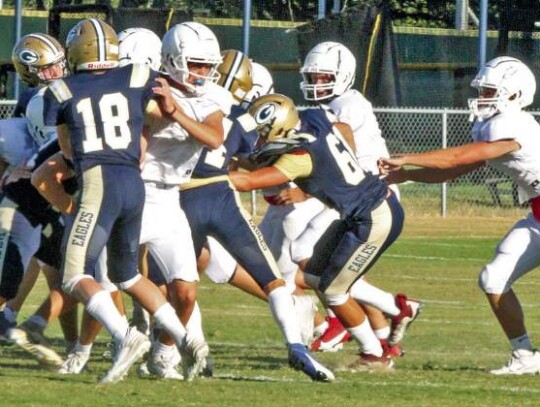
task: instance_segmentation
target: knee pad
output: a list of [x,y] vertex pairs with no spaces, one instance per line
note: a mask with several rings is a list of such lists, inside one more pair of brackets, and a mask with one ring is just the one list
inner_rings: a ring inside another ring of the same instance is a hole
[[478,280],[478,284],[481,289],[487,294],[503,294],[507,292],[511,289],[512,282],[505,278],[500,278],[506,276],[506,273],[499,273],[495,270],[493,266],[487,264],[482,270],[479,275]]
[[93,277],[89,275],[83,274],[79,274],[81,275],[77,275],[62,283],[62,290],[67,294],[72,296],[74,288],[81,280],[86,279],[92,279]]
[[139,281],[142,277],[142,275],[141,274],[137,274],[137,275],[123,282],[115,283],[116,285],[119,289],[124,291],[127,290]]
[[339,306],[344,304],[348,301],[349,297],[349,294],[345,293],[346,294],[329,294],[325,295],[325,298],[329,306]]

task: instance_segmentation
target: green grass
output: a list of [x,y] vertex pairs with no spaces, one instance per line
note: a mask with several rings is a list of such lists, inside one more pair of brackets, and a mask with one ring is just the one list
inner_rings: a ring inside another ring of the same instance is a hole
[[[503,366],[509,355],[509,346],[476,282],[478,271],[491,257],[495,244],[513,222],[511,218],[409,218],[403,235],[368,275],[372,283],[391,291],[402,291],[425,302],[424,311],[403,340],[406,356],[396,361],[396,371],[392,373],[336,373],[337,381],[331,384],[314,383],[301,373],[293,371],[286,366],[286,351],[266,305],[228,286],[216,286],[205,280],[201,285],[200,298],[204,326],[214,362],[215,377],[187,383],[139,379],[133,371],[125,381],[112,386],[96,385],[97,378],[111,365],[106,356],[108,336],[102,334],[94,349],[88,371],[78,376],[66,377],[44,370],[15,347],[0,347],[0,406],[266,406],[511,406],[538,406],[540,397],[537,377],[492,377],[486,373],[487,369]],[[532,341],[540,344],[540,310],[538,297],[539,273],[531,273],[514,286],[522,300]],[[356,345],[348,343],[343,352],[320,355],[320,359],[333,368],[339,368],[355,358]],[[45,295],[44,283],[40,281],[22,311],[21,318],[31,313]],[[47,330],[57,350],[62,350],[59,329],[56,323]]]

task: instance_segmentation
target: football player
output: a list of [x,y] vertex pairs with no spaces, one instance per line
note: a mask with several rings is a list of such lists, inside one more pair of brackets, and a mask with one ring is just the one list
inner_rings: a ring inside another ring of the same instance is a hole
[[224,144],[218,149],[204,150],[194,170],[191,181],[181,186],[181,203],[190,223],[196,254],[199,255],[208,236],[213,236],[238,262],[254,279],[262,290],[267,294],[271,312],[285,339],[289,349],[289,364],[295,368],[302,370],[314,380],[330,381],[334,378],[332,373],[312,357],[302,343],[298,322],[295,314],[289,312],[294,307],[293,300],[280,274],[274,259],[252,218],[243,208],[238,194],[231,186],[227,177],[232,157],[246,156],[252,152],[258,137],[253,120],[240,106],[252,87],[251,64],[248,58],[236,49],[223,52],[223,62],[217,70],[221,75],[218,82],[234,96],[235,104],[228,118],[227,132]]
[[301,114],[301,121],[292,100],[282,95],[273,94],[257,99],[249,110],[256,121],[260,136],[266,141],[254,157],[261,162],[276,158],[272,165],[248,173],[232,172],[229,177],[238,190],[245,191],[279,185],[293,180],[304,192],[317,198],[340,213],[340,218],[331,225],[317,243],[312,257],[305,267],[305,278],[309,285],[321,291],[327,303],[362,349],[359,359],[350,368],[380,368],[389,369],[394,365],[387,349],[383,348],[373,332],[362,308],[349,295],[349,288],[373,266],[378,258],[399,235],[403,224],[403,211],[396,197],[379,177],[363,170],[355,160],[353,135],[348,126],[338,123],[329,110],[321,108],[304,110]]
[[[522,307],[512,287],[514,282],[540,264],[540,142],[540,127],[534,117],[521,109],[532,103],[536,89],[535,76],[524,63],[512,57],[502,56],[491,60],[479,71],[471,84],[478,92],[478,97],[468,101],[474,123],[472,130],[473,142],[465,145],[413,155],[381,160],[381,167],[390,173],[387,179],[391,182],[402,182],[408,179],[421,182],[443,182],[487,165],[505,173],[517,184],[521,203],[529,203],[532,209],[529,215],[515,224],[496,247],[494,258],[480,271],[479,286],[485,292],[490,305],[511,345],[513,355],[504,366],[489,372],[495,375],[511,375],[534,374],[540,372],[540,354],[532,345],[525,326]],[[424,167],[416,170],[406,170],[402,167],[409,164]]]
[[[5,151],[8,155],[16,153],[12,149],[18,147],[17,155],[26,151],[17,164],[10,158],[10,174],[4,186],[4,198],[0,207],[0,211],[6,214],[2,219],[4,233],[10,244],[6,246],[6,256],[2,268],[5,274],[14,274],[22,275],[22,270],[26,270],[22,279],[10,278],[16,296],[9,300],[0,316],[0,325],[5,328],[14,327],[16,313],[21,307],[35,282],[40,268],[44,271],[48,283],[52,290],[58,283],[59,245],[63,227],[58,213],[50,210],[49,206],[34,189],[30,183],[27,162],[37,151],[39,147],[56,137],[54,130],[43,125],[42,96],[47,83],[66,74],[66,62],[63,47],[53,38],[43,33],[33,33],[23,37],[13,48],[12,59],[17,72],[29,89],[20,96],[14,116],[26,116],[27,135],[20,133],[5,135],[5,140],[17,140],[17,143],[10,142]],[[77,315],[75,311],[60,318],[66,341],[73,342],[77,337]],[[24,230],[24,222],[29,222],[34,229],[34,234]],[[37,261],[30,262],[30,267],[26,266],[30,260],[28,255],[36,254]],[[37,244],[40,248],[28,252],[24,247],[28,248]],[[43,327],[44,320],[37,320],[40,331]],[[18,251],[22,255],[15,258],[10,253]],[[21,143],[33,147],[24,149]]]
[[[194,22],[186,22],[173,27],[163,36],[162,51],[163,68],[167,74],[167,87],[179,105],[178,112],[171,113],[181,115],[183,120],[177,124],[162,120],[148,121],[144,131],[148,134],[147,150],[142,172],[146,195],[140,243],[145,245],[161,271],[167,283],[169,295],[174,299],[180,319],[188,330],[190,347],[193,351],[190,365],[182,363],[184,380],[192,380],[203,369],[209,350],[203,335],[200,311],[194,299],[199,278],[189,224],[179,202],[179,185],[189,180],[196,164],[205,146],[211,149],[220,148],[224,138],[223,117],[230,112],[231,95],[214,83],[219,76],[216,69],[221,60],[220,46],[215,35],[206,25]],[[163,332],[154,343],[147,364],[149,372],[161,378],[176,379],[183,378],[175,369],[178,360],[175,354],[174,343]]]
[[[371,103],[359,92],[352,88],[355,80],[356,68],[356,59],[348,48],[337,42],[328,41],[319,44],[309,51],[300,70],[303,80],[300,85],[305,100],[317,103],[330,109],[335,115],[338,122],[349,125],[354,135],[355,155],[358,162],[365,171],[378,175],[377,161],[380,156],[389,156],[385,141],[382,136]],[[378,337],[384,343],[388,341],[391,346],[396,346],[401,340],[407,327],[418,315],[421,304],[417,301],[408,299],[403,293],[394,296],[371,285],[364,278],[358,280],[350,292],[351,296],[361,302],[368,313],[372,325]],[[340,329],[338,321],[334,319],[330,313],[327,319],[330,327],[313,344],[313,349],[328,350],[349,336]],[[399,198],[399,189],[392,184],[393,193]],[[385,317],[380,310],[391,318],[392,326],[389,326]],[[395,352],[401,352],[396,347]]]
[[[173,338],[182,351],[188,350],[185,330],[174,310],[156,286],[137,272],[138,245],[144,199],[144,185],[140,176],[141,138],[145,117],[169,117],[171,121],[181,122],[180,107],[173,100],[164,80],[146,66],[134,65],[118,68],[118,41],[115,31],[102,20],[88,19],[80,22],[69,32],[66,44],[68,64],[74,75],[54,82],[47,88],[44,98],[45,125],[56,125],[63,156],[71,163],[78,178],[81,192],[75,199],[65,198],[56,207],[68,214],[63,243],[64,260],[62,264],[63,290],[85,304],[86,310],[100,322],[114,338],[117,349],[112,367],[102,379],[101,383],[115,383],[123,378],[132,364],[150,348],[148,338],[129,326],[114,305],[110,296],[93,278],[96,261],[103,248],[108,247],[108,274],[112,282],[138,300]],[[155,94],[159,100],[159,106],[153,99]]]

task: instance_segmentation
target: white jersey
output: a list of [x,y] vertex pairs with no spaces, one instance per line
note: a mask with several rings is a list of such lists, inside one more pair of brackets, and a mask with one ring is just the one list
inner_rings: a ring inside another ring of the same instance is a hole
[[[164,184],[174,184],[178,185],[189,180],[192,172],[200,156],[203,144],[188,134],[179,124],[168,120],[162,120],[150,124],[150,134],[142,174],[143,180]],[[213,83],[209,83],[204,94],[200,95],[195,95],[183,92],[171,87],[175,99],[189,117],[198,121],[202,121],[213,112],[222,111],[226,116],[230,111],[232,103],[232,97],[228,91]]]
[[343,94],[335,98],[327,105],[335,115],[338,121],[349,125],[353,131],[356,150],[356,157],[362,169],[375,174],[380,174],[376,163],[380,157],[389,157],[388,151],[385,140],[383,138],[370,102],[358,91],[351,89]]
[[487,164],[499,170],[509,176],[517,184],[520,202],[524,203],[540,195],[540,126],[531,114],[521,111],[509,111],[497,115],[484,122],[477,121],[474,125],[472,131],[473,140],[477,142],[481,141],[492,142],[500,140],[514,140],[522,147],[518,150],[504,155],[495,159],[488,160]]
[[36,143],[30,135],[27,128],[27,118],[11,118],[0,120],[0,157],[5,161],[12,166],[17,166],[21,164],[25,164],[27,159],[39,151]]

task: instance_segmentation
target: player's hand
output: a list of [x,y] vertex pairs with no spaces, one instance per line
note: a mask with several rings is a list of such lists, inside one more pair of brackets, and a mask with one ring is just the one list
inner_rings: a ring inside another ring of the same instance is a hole
[[380,158],[378,161],[378,167],[380,175],[385,176],[394,171],[400,170],[405,163],[403,157],[396,157],[392,158]]
[[288,189],[281,190],[276,197],[276,203],[280,205],[286,205],[303,202],[309,198],[309,195],[304,192],[298,188],[286,188]]
[[169,116],[173,115],[177,111],[182,111],[182,108],[178,105],[174,99],[170,86],[168,82],[165,78],[159,77],[155,79],[158,85],[152,88],[154,94],[158,96],[161,109],[163,113]]

